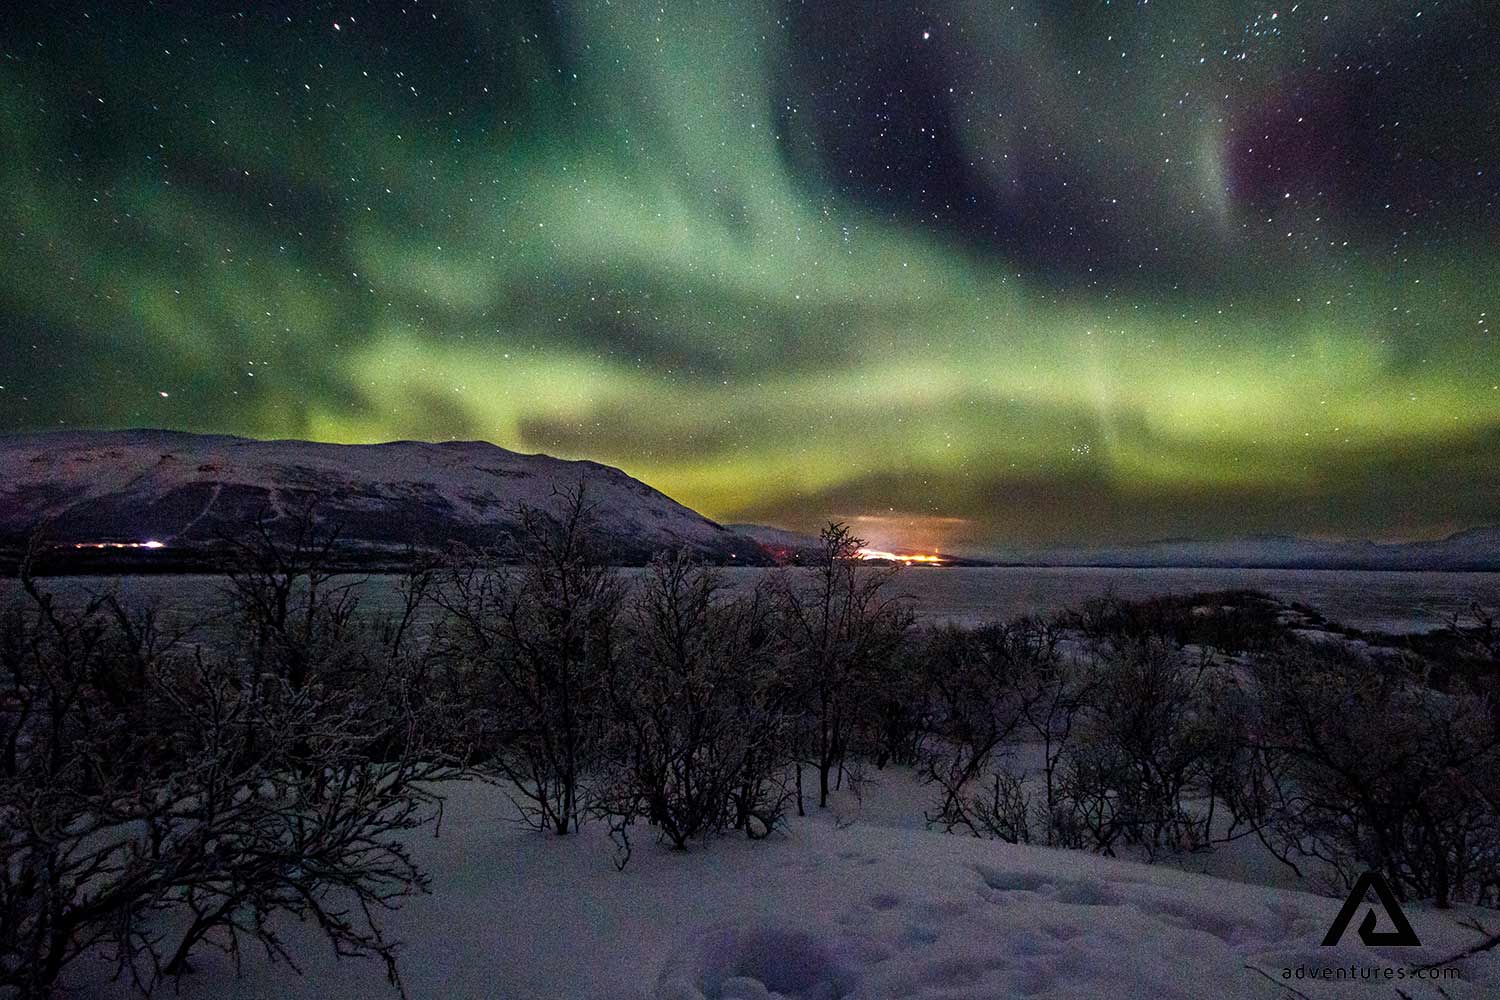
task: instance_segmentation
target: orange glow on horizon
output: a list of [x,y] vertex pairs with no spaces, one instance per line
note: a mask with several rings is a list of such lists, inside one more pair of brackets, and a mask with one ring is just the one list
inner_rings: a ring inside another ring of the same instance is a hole
[[865,560],[885,560],[895,562],[900,562],[906,565],[920,564],[927,565],[942,565],[947,561],[944,556],[929,554],[902,554],[890,551],[868,548],[860,548],[857,553],[859,558]]

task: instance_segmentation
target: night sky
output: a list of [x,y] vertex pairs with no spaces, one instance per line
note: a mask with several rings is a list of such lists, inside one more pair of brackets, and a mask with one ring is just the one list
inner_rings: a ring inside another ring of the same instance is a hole
[[1426,536],[1500,519],[1500,3],[1489,2],[1238,3],[1234,2],[762,3],[130,3],[16,3],[0,14],[0,429],[148,426],[349,442],[461,438],[615,464],[712,517],[806,528],[839,516],[880,544],[963,549],[1271,532],[1388,538]]

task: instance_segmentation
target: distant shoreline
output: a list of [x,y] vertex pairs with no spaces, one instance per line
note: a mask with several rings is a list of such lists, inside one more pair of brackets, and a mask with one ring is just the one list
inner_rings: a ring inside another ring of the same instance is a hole
[[[1208,571],[1260,571],[1273,572],[1419,574],[1500,574],[1500,566],[1395,567],[1372,565],[1327,565],[1199,563],[1160,564],[1004,562],[985,563],[976,561],[944,566],[905,566],[901,568],[924,574],[969,570],[1091,571],[1106,570],[1139,572]],[[179,577],[223,577],[229,570],[229,566],[204,564],[196,561],[153,561],[146,556],[138,560],[89,565],[43,566],[33,572],[39,578],[156,576]],[[409,571],[410,566],[385,562],[365,564],[352,562],[345,564],[335,563],[331,568],[338,575],[399,576]],[[809,568],[802,564],[760,565],[730,563],[716,564],[716,568],[730,571],[792,569]],[[0,576],[15,578],[19,572],[19,559],[12,558],[0,559]],[[638,561],[609,564],[618,569],[641,569],[647,564]],[[871,563],[872,568],[887,567],[891,564]],[[521,565],[517,561],[503,565]]]

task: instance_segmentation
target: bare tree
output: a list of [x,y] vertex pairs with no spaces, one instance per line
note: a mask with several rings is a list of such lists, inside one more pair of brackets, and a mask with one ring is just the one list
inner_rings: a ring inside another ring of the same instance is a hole
[[[279,514],[263,509],[243,532],[224,539],[231,553],[225,591],[240,647],[260,659],[251,669],[255,677],[276,677],[297,691],[305,687],[312,675],[344,671],[359,666],[353,637],[358,600],[356,581],[338,582],[331,566],[339,535],[338,526],[321,527],[317,517],[317,497],[308,495],[291,513]],[[338,662],[340,656],[353,658]]]
[[802,706],[810,723],[810,749],[819,777],[819,806],[826,806],[835,770],[843,766],[858,719],[859,707],[870,703],[868,692],[894,664],[902,642],[913,621],[910,611],[885,590],[896,569],[870,567],[858,555],[865,544],[844,524],[832,523],[821,532],[822,548],[814,565],[806,572],[789,571],[780,577],[777,595],[784,632],[789,645],[790,684],[802,697]]

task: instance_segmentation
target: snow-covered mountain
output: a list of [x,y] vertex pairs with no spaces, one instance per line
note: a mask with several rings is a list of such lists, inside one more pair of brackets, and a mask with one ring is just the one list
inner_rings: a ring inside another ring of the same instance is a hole
[[428,443],[407,441],[370,445],[343,445],[295,441],[267,441],[154,430],[51,432],[0,437],[0,543],[17,547],[45,519],[50,544],[81,553],[80,544],[161,542],[161,550],[96,550],[149,558],[210,549],[225,537],[235,535],[260,514],[300,511],[312,499],[320,523],[339,526],[342,556],[365,560],[399,554],[409,546],[440,548],[453,541],[483,545],[500,543],[514,532],[521,503],[547,510],[557,507],[555,491],[582,483],[614,559],[627,563],[644,561],[658,550],[686,550],[713,561],[763,562],[760,547],[619,470],[596,463],[520,454],[483,442]]

